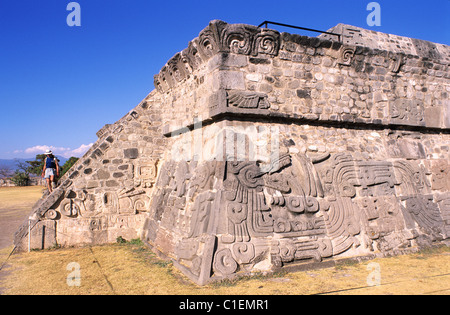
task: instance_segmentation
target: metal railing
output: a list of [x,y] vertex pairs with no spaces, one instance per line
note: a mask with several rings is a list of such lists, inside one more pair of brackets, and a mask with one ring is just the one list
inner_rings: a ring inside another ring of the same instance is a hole
[[268,24],[270,24],[287,27],[291,28],[304,30],[314,32],[326,34],[333,35],[338,37],[339,43],[341,40],[341,34],[324,31],[308,28],[291,25],[287,24],[270,21],[265,21],[258,25],[258,27],[265,25],[265,28],[268,28]]

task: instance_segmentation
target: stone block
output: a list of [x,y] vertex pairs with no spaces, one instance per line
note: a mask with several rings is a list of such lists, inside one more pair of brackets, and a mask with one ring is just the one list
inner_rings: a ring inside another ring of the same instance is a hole
[[442,112],[442,108],[438,107],[427,107],[429,108],[425,108],[424,112],[425,118],[425,123],[427,127],[440,128],[442,127],[442,123],[443,117]]
[[110,175],[111,174],[107,171],[103,169],[99,169],[96,174],[97,179],[102,180],[109,179]]
[[296,92],[297,96],[300,98],[306,99],[310,99],[311,97],[310,93],[312,92],[308,90],[304,90],[298,89]]
[[244,55],[240,55],[225,53],[221,53],[216,55],[208,62],[209,71],[212,71],[218,68],[218,69],[222,70],[226,70],[234,68],[240,68],[244,67],[248,65],[248,57]]
[[119,186],[119,183],[115,180],[109,180],[107,181],[106,182],[106,187],[115,187]]
[[[27,251],[29,246],[29,250],[37,250],[48,249],[57,246],[56,233],[56,221],[52,220],[30,221],[27,220],[24,226],[26,232],[20,240],[16,240],[18,246],[17,250]],[[28,225],[30,225],[31,230],[30,237],[28,237]]]
[[124,150],[124,157],[130,159],[137,159],[139,155],[139,149],[137,148],[129,148]]
[[216,90],[223,89],[227,89],[244,90],[245,88],[245,83],[244,74],[243,72],[233,71],[218,71],[218,72],[213,78],[213,89]]
[[443,119],[443,127],[448,129],[449,127],[450,129],[450,100],[448,99],[444,99],[443,102],[443,114],[444,112]]

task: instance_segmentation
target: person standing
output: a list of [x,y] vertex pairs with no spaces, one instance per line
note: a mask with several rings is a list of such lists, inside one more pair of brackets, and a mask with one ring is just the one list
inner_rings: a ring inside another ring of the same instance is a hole
[[59,178],[60,170],[58,160],[53,154],[54,153],[50,150],[46,150],[45,154],[46,156],[45,160],[44,161],[44,167],[42,173],[42,177],[46,179],[49,192],[50,193],[52,193],[52,183],[57,181],[56,180],[58,176]]

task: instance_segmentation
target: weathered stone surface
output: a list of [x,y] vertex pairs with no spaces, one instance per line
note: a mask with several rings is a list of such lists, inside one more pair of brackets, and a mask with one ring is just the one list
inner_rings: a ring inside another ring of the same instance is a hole
[[[231,25],[221,21],[212,21],[186,48],[169,60],[155,77],[155,89],[142,102],[114,124],[107,124],[97,133],[99,140],[60,181],[59,188],[39,201],[32,211],[37,230],[32,232],[33,247],[44,248],[55,243],[65,246],[114,242],[118,236],[128,239],[139,237],[159,252],[171,258],[179,269],[199,284],[236,275],[357,256],[377,256],[397,254],[424,246],[447,243],[450,235],[449,160],[450,135],[449,78],[450,47],[443,45],[380,33],[340,24],[331,30],[342,34],[342,42],[325,35],[313,38],[240,24]],[[26,249],[27,222],[17,233],[15,243],[22,249]],[[43,238],[39,231],[51,229],[55,231]]]
[[124,150],[124,157],[127,158],[132,159],[136,159],[139,155],[139,150],[136,148],[129,148]]

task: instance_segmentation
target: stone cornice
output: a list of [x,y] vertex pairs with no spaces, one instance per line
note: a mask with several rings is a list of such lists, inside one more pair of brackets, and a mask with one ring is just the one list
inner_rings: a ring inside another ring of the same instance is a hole
[[172,57],[154,78],[154,86],[161,92],[165,92],[175,86],[180,82],[187,78],[204,63],[216,54],[222,52],[256,56],[260,54],[265,54],[270,56],[274,56],[278,55],[280,44],[280,33],[275,30],[259,28],[255,26],[243,24],[229,24],[219,20],[215,20],[210,22],[209,26],[202,30],[197,38],[191,41],[186,49]]
[[265,55],[273,57],[278,55],[283,45],[290,42],[306,47],[319,48],[328,48],[339,51],[341,60],[340,65],[349,66],[356,55],[367,55],[374,54],[388,56],[391,60],[391,69],[392,73],[398,73],[408,58],[413,59],[421,58],[421,56],[357,45],[344,44],[326,36],[314,37],[302,36],[297,34],[281,33],[275,30],[244,24],[231,24],[218,20],[213,20],[207,27],[200,32],[198,37],[189,42],[188,47],[171,58],[154,77],[154,85],[157,90],[163,93],[168,91],[191,76],[193,72],[197,70],[211,58],[218,53],[230,53],[251,56]]
[[[305,122],[344,123],[414,128],[435,128],[439,130],[448,130],[450,126],[450,110],[448,106],[448,94],[445,87],[450,76],[446,62],[443,58],[432,59],[398,51],[382,50],[378,48],[346,44],[328,38],[303,36],[242,24],[230,24],[216,19],[200,32],[199,36],[190,42],[187,48],[170,59],[155,78],[155,85],[158,94],[169,98],[173,109],[170,114],[163,117],[164,135],[178,134],[194,125],[196,118],[205,123],[218,120],[227,115],[235,117],[246,115],[292,119]],[[442,94],[438,96],[436,86],[444,86]]]

